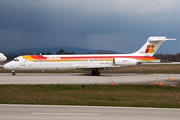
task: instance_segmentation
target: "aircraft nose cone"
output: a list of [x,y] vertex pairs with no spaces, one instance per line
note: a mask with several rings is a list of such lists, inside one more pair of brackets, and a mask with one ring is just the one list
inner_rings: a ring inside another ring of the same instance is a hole
[[9,70],[11,67],[9,63],[7,63],[2,67],[5,69]]
[[8,57],[4,56],[4,61],[8,59],[6,58]]

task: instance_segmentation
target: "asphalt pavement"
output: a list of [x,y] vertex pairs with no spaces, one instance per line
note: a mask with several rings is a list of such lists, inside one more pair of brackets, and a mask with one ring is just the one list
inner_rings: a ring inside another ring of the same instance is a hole
[[[99,76],[93,76],[89,74],[78,73],[74,73],[70,74],[69,73],[65,74],[43,73],[16,73],[16,75],[14,76],[10,73],[0,73],[0,84],[109,84],[113,81],[115,85],[118,84],[145,84],[154,85],[161,81],[162,85],[174,85],[180,82],[180,74],[102,74]],[[168,81],[171,77],[172,81]]]
[[119,119],[126,120],[179,120],[180,116],[180,109],[176,109],[158,108],[148,108],[128,107],[110,107],[90,106],[71,106],[51,105],[18,105],[4,104],[0,104],[0,120],[42,120],[40,119],[47,120],[61,120],[59,119],[66,120],[116,120],[121,120]]

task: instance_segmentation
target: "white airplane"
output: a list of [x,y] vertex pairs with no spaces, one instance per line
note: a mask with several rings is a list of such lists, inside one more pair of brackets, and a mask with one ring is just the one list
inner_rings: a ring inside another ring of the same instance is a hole
[[167,38],[163,36],[158,36],[160,37],[149,37],[149,38],[145,44],[136,52],[131,54],[103,54],[83,55],[28,55],[16,57],[13,61],[6,63],[3,67],[8,70],[12,70],[12,75],[15,75],[15,71],[30,70],[43,70],[41,71],[50,70],[68,70],[75,69],[92,70],[92,75],[98,75],[100,74],[99,70],[110,69],[124,68],[134,66],[138,64],[143,62],[156,61],[156,57],[152,57],[157,50],[164,41],[169,40],[177,40],[175,39],[167,39]]
[[5,55],[1,53],[0,54],[0,62],[5,61],[7,59]]

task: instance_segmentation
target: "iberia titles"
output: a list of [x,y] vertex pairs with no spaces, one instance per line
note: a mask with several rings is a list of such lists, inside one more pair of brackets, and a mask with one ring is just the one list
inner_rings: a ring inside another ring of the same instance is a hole
[[60,57],[47,57],[46,61],[47,60],[60,60],[62,58]]

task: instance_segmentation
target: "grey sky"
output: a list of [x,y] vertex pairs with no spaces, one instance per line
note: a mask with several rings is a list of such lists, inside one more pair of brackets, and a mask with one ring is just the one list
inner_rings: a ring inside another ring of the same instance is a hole
[[0,51],[6,51],[20,48],[35,47],[76,47],[92,49],[106,49],[126,53],[135,52],[145,43],[149,36],[166,36],[169,38],[177,38],[177,40],[164,42],[157,53],[168,53],[175,54],[180,51],[180,43],[178,39],[180,36],[179,32],[180,30],[180,10],[179,6],[180,2],[179,0],[0,0]]

